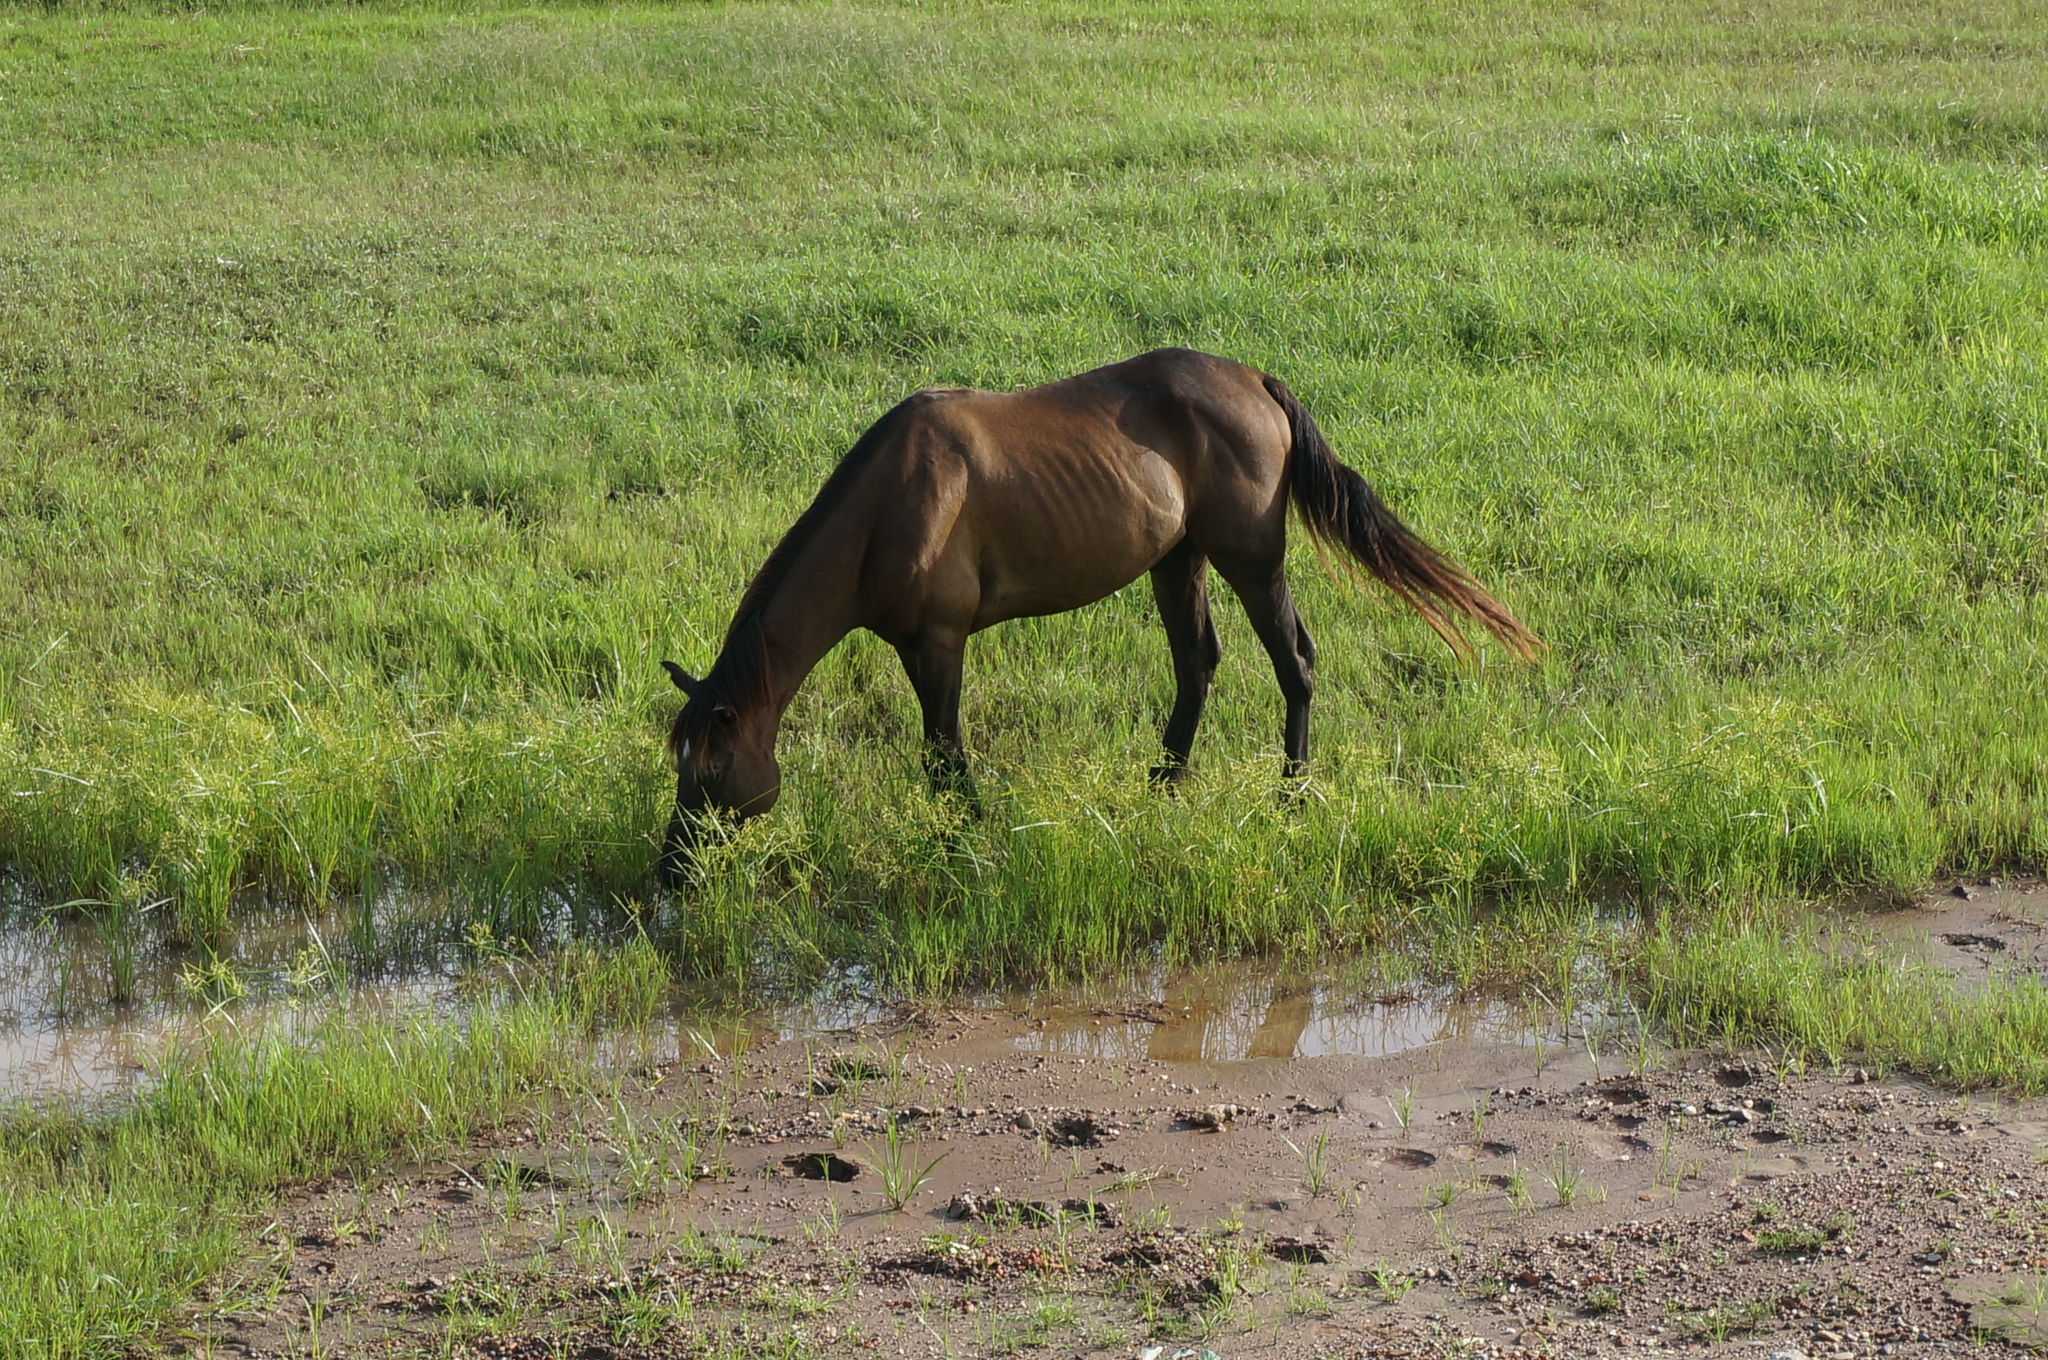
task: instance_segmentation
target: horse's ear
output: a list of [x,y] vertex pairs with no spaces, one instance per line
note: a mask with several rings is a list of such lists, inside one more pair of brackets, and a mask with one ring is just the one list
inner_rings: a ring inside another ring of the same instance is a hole
[[663,660],[660,664],[666,672],[676,688],[692,699],[700,692],[703,682],[693,677],[676,663],[671,660]]

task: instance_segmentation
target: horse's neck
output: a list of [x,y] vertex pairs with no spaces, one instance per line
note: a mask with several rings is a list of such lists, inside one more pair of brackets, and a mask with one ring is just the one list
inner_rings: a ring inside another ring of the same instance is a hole
[[758,603],[761,636],[768,667],[768,694],[764,696],[779,723],[780,716],[813,669],[856,625],[858,569],[849,570],[824,545],[813,545],[791,567],[768,597]]

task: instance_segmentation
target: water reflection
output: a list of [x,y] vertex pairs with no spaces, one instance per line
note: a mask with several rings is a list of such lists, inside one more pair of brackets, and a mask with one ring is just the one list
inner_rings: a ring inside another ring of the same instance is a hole
[[[125,952],[88,916],[44,914],[0,894],[0,1099],[60,1092],[104,1092],[129,1088],[167,1043],[221,1026],[298,1023],[298,1015],[326,1014],[338,990],[349,1007],[449,1013],[457,1007],[457,983],[474,964],[461,932],[469,919],[446,900],[395,892],[314,915],[291,905],[249,901],[237,907],[234,932],[214,955],[152,942]],[[1252,962],[1155,972],[1112,990],[1077,989],[963,998],[957,1006],[1020,1013],[1039,1022],[1019,1043],[1027,1048],[1100,1058],[1175,1063],[1398,1053],[1440,1044],[1528,1044],[1531,1018],[1519,1004],[1397,989],[1359,963],[1305,971]],[[726,1061],[761,1043],[842,1035],[896,1014],[869,975],[846,968],[813,989],[803,1002],[763,1008],[755,998],[678,993],[656,1025],[617,1041],[645,1045],[685,1062]],[[609,931],[618,923],[577,924],[565,918],[536,942]],[[226,983],[211,989],[204,970],[219,966]]]
[[293,1004],[345,993],[349,1003],[388,1009],[446,1010],[454,1003],[456,982],[471,958],[464,936],[474,921],[490,927],[493,939],[528,939],[538,950],[581,934],[617,933],[620,920],[566,900],[515,914],[459,905],[447,895],[411,891],[395,881],[359,898],[339,899],[317,910],[247,892],[234,903],[229,934],[210,949],[187,948],[167,939],[169,922],[149,912],[131,920],[123,933],[89,911],[42,910],[14,878],[0,874],[0,1099],[60,1091],[104,1091],[132,1084],[144,1060],[168,1040],[199,1032],[206,1025],[289,1017]]
[[1382,1056],[1440,1044],[1528,1044],[1533,1036],[1526,1009],[1501,999],[1460,1000],[1364,987],[1341,970],[1313,973],[1275,970],[1268,965],[1244,964],[1178,972],[1162,979],[1148,995],[1041,997],[1033,1008],[1042,1024],[1018,1041],[1026,1049],[1113,1060],[1148,1060],[1177,1063],[1347,1055]]

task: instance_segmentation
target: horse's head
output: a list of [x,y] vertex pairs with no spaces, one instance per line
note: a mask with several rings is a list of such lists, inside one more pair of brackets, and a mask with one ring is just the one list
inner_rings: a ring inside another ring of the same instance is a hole
[[779,797],[780,775],[774,752],[777,728],[767,705],[754,704],[741,707],[714,692],[706,680],[695,679],[671,660],[661,664],[688,700],[672,727],[668,745],[677,769],[677,796],[660,863],[663,879],[673,887],[683,878],[706,812],[741,820],[770,811]]

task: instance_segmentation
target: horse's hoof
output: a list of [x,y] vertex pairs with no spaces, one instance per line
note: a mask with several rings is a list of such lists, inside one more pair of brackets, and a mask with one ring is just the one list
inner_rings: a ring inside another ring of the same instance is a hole
[[1150,783],[1168,792],[1174,792],[1180,783],[1188,777],[1188,767],[1182,763],[1172,765],[1159,765],[1150,768],[1148,776]]
[[978,817],[983,814],[984,808],[976,783],[969,777],[963,774],[950,774],[933,779],[931,786],[934,796],[940,800],[959,803],[970,815]]
[[1306,774],[1291,774],[1284,778],[1282,785],[1275,793],[1276,803],[1283,808],[1296,808],[1313,799],[1320,799],[1321,795],[1315,788],[1312,781]]

